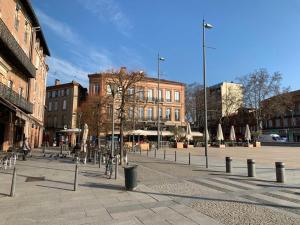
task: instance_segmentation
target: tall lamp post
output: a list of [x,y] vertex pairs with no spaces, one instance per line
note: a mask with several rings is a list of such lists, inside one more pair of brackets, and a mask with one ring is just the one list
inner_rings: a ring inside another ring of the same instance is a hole
[[294,125],[295,127],[294,118],[294,110],[290,109],[288,110],[291,112],[292,120],[292,140],[294,143]]
[[207,132],[208,128],[207,121],[207,103],[206,80],[206,65],[205,50],[206,46],[205,45],[205,29],[209,29],[213,28],[213,26],[207,23],[206,24],[204,18],[203,21],[202,27],[203,31],[203,41],[202,45],[203,49],[203,76],[204,94],[204,120],[205,124],[204,128],[205,146],[206,167],[207,169],[208,167],[208,141]]
[[158,62],[157,66],[158,78],[158,82],[157,99],[157,150],[159,150],[160,146],[160,102],[161,98],[160,100],[160,94],[159,96],[160,92],[160,61],[164,61],[166,59],[162,57],[161,58],[158,52],[157,64]]

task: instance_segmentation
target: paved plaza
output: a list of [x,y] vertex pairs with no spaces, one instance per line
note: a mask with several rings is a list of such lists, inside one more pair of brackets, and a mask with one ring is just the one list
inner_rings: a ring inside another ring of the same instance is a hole
[[[0,171],[0,210],[1,217],[0,224],[7,225],[62,224],[118,224],[122,225],[133,224],[168,224],[239,225],[243,224],[256,225],[300,225],[300,178],[297,166],[298,148],[263,147],[259,149],[235,148],[229,149],[209,149],[209,169],[205,168],[204,150],[200,148],[194,149],[177,150],[175,159],[174,149],[166,149],[166,160],[164,160],[164,150],[159,150],[154,158],[154,152],[130,153],[128,157],[131,164],[138,164],[138,188],[134,191],[125,191],[123,169],[119,167],[119,176],[117,180],[107,178],[104,174],[104,168],[89,162],[87,165],[79,164],[79,185],[77,191],[73,191],[75,163],[69,158],[44,157],[38,149],[28,161],[17,161],[17,176],[16,197],[9,197],[12,174],[12,168]],[[283,184],[275,183],[274,160],[279,161],[276,157],[284,159],[286,163],[287,182]],[[257,162],[257,178],[248,178],[246,171],[246,158],[254,158]],[[233,160],[233,170],[231,174],[225,174],[224,156],[231,156]],[[191,152],[191,165],[188,165],[188,152]]]

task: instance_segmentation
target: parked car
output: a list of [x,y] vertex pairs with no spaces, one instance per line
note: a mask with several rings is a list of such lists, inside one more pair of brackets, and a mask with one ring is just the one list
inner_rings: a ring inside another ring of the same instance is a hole
[[279,137],[281,136],[277,134],[263,134],[265,135],[260,135],[258,139],[258,141],[263,142],[286,142],[286,138]]

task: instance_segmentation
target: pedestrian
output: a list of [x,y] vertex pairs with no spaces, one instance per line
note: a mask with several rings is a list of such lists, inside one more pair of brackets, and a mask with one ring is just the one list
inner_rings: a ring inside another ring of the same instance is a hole
[[25,162],[28,153],[30,153],[31,149],[28,142],[28,138],[25,137],[23,143],[22,149],[23,153],[23,159]]

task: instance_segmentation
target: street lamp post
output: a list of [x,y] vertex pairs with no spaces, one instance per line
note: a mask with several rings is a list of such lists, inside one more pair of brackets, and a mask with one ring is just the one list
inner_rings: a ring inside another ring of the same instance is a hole
[[205,145],[205,150],[206,164],[206,168],[208,168],[208,141],[207,132],[208,128],[207,121],[207,103],[206,80],[206,65],[205,50],[206,46],[205,45],[205,29],[209,29],[213,28],[213,26],[207,23],[206,24],[204,18],[203,21],[202,27],[203,31],[203,41],[202,45],[203,49],[203,76],[204,94],[204,119],[205,125],[204,129]]
[[157,66],[158,78],[158,82],[157,99],[157,150],[159,150],[160,146],[160,114],[159,116],[160,112],[160,94],[159,96],[160,90],[160,61],[164,61],[166,59],[162,57],[161,58],[158,52],[158,59],[157,57],[158,62]]
[[294,121],[294,110],[290,109],[289,111],[291,112],[292,120],[292,140],[294,143],[294,124],[295,126]]

